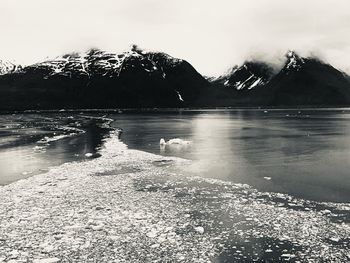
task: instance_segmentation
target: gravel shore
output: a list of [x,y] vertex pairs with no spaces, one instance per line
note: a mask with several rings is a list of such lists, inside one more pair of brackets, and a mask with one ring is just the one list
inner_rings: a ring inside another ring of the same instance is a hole
[[181,173],[191,162],[177,158],[169,158],[134,150],[130,150],[118,140],[117,135],[106,140],[101,157],[81,162],[68,163],[51,169],[48,173],[34,176],[0,188],[0,262],[183,262],[328,262],[345,262],[350,260],[350,249],[349,204],[316,203],[293,198],[287,195],[260,192],[248,186],[195,177],[186,178]]

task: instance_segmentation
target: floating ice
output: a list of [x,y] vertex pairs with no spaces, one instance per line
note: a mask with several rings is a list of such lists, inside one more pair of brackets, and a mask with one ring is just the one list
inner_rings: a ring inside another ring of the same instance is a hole
[[55,263],[60,261],[60,259],[55,257],[51,258],[49,258],[37,259],[32,262],[34,263]]
[[160,140],[160,145],[162,146],[181,145],[189,145],[193,142],[185,140],[178,138],[170,139],[169,141],[165,141],[164,137],[163,139],[162,137]]
[[[75,132],[71,132],[71,133],[59,135],[51,136],[53,137],[46,136],[37,142],[39,144],[47,144],[51,142],[52,142],[66,138],[71,137],[77,135],[77,133]],[[70,129],[79,130],[77,131],[81,132],[81,130],[73,128],[68,128]]]

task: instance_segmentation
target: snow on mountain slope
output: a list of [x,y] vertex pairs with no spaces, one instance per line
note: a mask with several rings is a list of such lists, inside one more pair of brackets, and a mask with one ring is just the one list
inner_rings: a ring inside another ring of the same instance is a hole
[[291,51],[286,54],[287,59],[284,66],[279,73],[272,78],[266,87],[270,95],[264,95],[272,100],[268,104],[275,105],[348,105],[350,101],[350,82],[346,75],[332,66],[317,58],[311,57],[300,57],[294,52]]
[[120,54],[109,53],[98,49],[92,49],[85,53],[71,53],[31,65],[24,68],[24,71],[42,71],[46,78],[57,75],[71,77],[74,75],[85,75],[89,77],[92,75],[97,76],[118,77],[125,70],[132,68],[140,68],[151,75],[154,72],[160,73],[164,79],[166,75],[162,67],[172,67],[182,62],[181,59],[174,58],[164,53],[147,52],[139,49],[136,47],[132,47],[131,49]]
[[18,69],[18,66],[11,62],[3,60],[0,60],[0,75],[2,75],[14,72],[15,71]]
[[304,63],[305,65],[305,59],[299,56],[296,52],[292,51],[288,51],[286,55],[287,60],[286,62],[285,69],[288,70],[294,69],[298,71],[302,66]]
[[233,88],[237,90],[251,90],[264,85],[269,81],[273,74],[273,69],[268,64],[261,62],[257,62],[247,62],[240,67],[233,67],[230,72],[225,75],[221,76],[213,81],[218,82],[229,88]]
[[24,67],[19,71],[0,77],[0,85],[2,94],[0,98],[4,108],[19,109],[37,108],[41,109],[76,108],[136,107],[175,107],[193,105],[200,102],[210,87],[210,83],[201,76],[191,64],[184,60],[176,58],[161,52],[153,52],[139,49],[136,45],[124,52],[117,54],[97,49],[92,49],[86,52],[78,53],[71,53],[51,59],[46,59],[40,62]]

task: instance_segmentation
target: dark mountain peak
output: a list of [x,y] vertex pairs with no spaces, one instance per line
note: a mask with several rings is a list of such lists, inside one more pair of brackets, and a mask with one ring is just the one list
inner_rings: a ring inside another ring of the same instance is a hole
[[267,80],[271,77],[274,72],[274,70],[272,66],[265,62],[256,60],[254,61],[246,61],[243,66],[244,67],[255,74],[260,76]]
[[[52,74],[68,75],[66,71],[75,70],[82,71],[88,74],[94,74],[112,77],[115,76],[119,76],[124,70],[133,71],[136,69],[150,73],[157,72],[163,74],[163,69],[167,67],[173,67],[185,61],[175,58],[165,53],[159,52],[150,52],[142,49],[136,45],[132,45],[130,49],[118,54],[108,52],[95,48],[91,49],[84,53],[72,53],[63,55],[52,60],[48,60],[37,64],[34,66],[51,68]],[[66,67],[68,63],[70,66]],[[68,72],[70,74],[73,72]]]
[[286,59],[287,59],[285,64],[284,69],[289,70],[296,69],[294,70],[299,70],[305,62],[307,59],[304,58],[298,55],[295,51],[289,50],[286,54]]
[[132,45],[131,46],[130,51],[133,52],[137,53],[141,55],[143,55],[146,51],[138,46],[139,45],[134,44]]
[[305,58],[300,56],[293,51],[289,51],[286,55],[287,59],[286,63],[282,70],[273,78],[271,80],[267,86],[267,90],[271,94],[264,96],[271,99],[270,104],[273,105],[345,105],[349,103],[350,99],[350,83],[346,76],[341,72],[330,65],[314,57],[309,57]]
[[285,55],[287,58],[296,58],[296,59],[301,57],[295,52],[297,51],[292,50],[288,50]]
[[185,62],[184,60],[170,56],[169,54],[162,52],[146,52],[145,55],[150,59],[158,64],[162,66],[173,67],[174,67]]
[[267,83],[273,75],[274,71],[272,67],[268,64],[264,62],[260,61],[247,61],[239,67],[237,66],[233,67],[228,73],[218,78],[214,81],[224,84],[227,87],[233,88],[237,90],[251,90],[263,85]]
[[12,73],[16,71],[17,70],[19,70],[20,66],[17,65],[9,61],[1,60],[0,61],[0,75],[2,75]]
[[65,54],[51,59],[47,59],[41,62],[25,67],[23,72],[30,72],[41,75],[44,78],[49,78],[53,76],[62,76],[66,77],[79,76],[88,76],[89,78],[92,76],[119,77],[122,73],[135,74],[135,71],[141,72],[145,72],[145,74],[155,74],[163,76],[165,79],[167,69],[177,67],[181,65],[181,67],[194,68],[188,63],[181,59],[175,58],[163,52],[152,52],[142,49],[136,45],[133,45],[127,50],[118,54],[105,51],[94,47],[86,52],[74,52]]
[[[50,59],[46,59],[42,61],[25,67],[20,71],[0,77],[0,87],[3,91],[3,98],[0,102],[13,101],[16,95],[23,96],[7,107],[20,108],[40,108],[87,107],[172,107],[192,105],[202,98],[203,90],[208,89],[209,84],[194,68],[191,64],[184,60],[173,57],[165,53],[143,50],[134,44],[130,49],[117,54],[94,48],[84,52],[72,52]],[[21,92],[12,94],[13,87]],[[21,104],[25,97],[26,103]]]
[[103,54],[104,52],[104,51],[98,48],[93,48],[89,49],[86,53],[87,56],[92,56],[100,54]]

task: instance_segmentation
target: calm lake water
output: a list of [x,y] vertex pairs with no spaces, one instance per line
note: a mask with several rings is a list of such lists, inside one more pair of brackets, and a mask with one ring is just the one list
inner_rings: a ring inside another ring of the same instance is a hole
[[[2,115],[0,123],[0,184],[5,184],[44,171],[49,167],[70,161],[98,157],[98,151],[111,129],[123,128],[121,139],[131,148],[169,156],[176,156],[194,160],[187,174],[250,184],[260,190],[287,193],[303,198],[321,201],[350,202],[350,109],[334,109],[304,110],[235,110],[185,111],[113,114],[115,113],[67,113]],[[166,140],[176,138],[191,141],[190,145],[179,145],[160,147],[159,142],[162,137]]]
[[111,129],[106,126],[106,121],[99,114],[99,118],[87,116],[80,114],[75,115],[62,113],[58,114],[46,114],[22,114],[0,115],[0,185],[6,184],[40,173],[47,171],[50,167],[59,165],[66,162],[76,161],[88,158],[98,157],[98,150],[102,145],[104,138],[108,136]]

